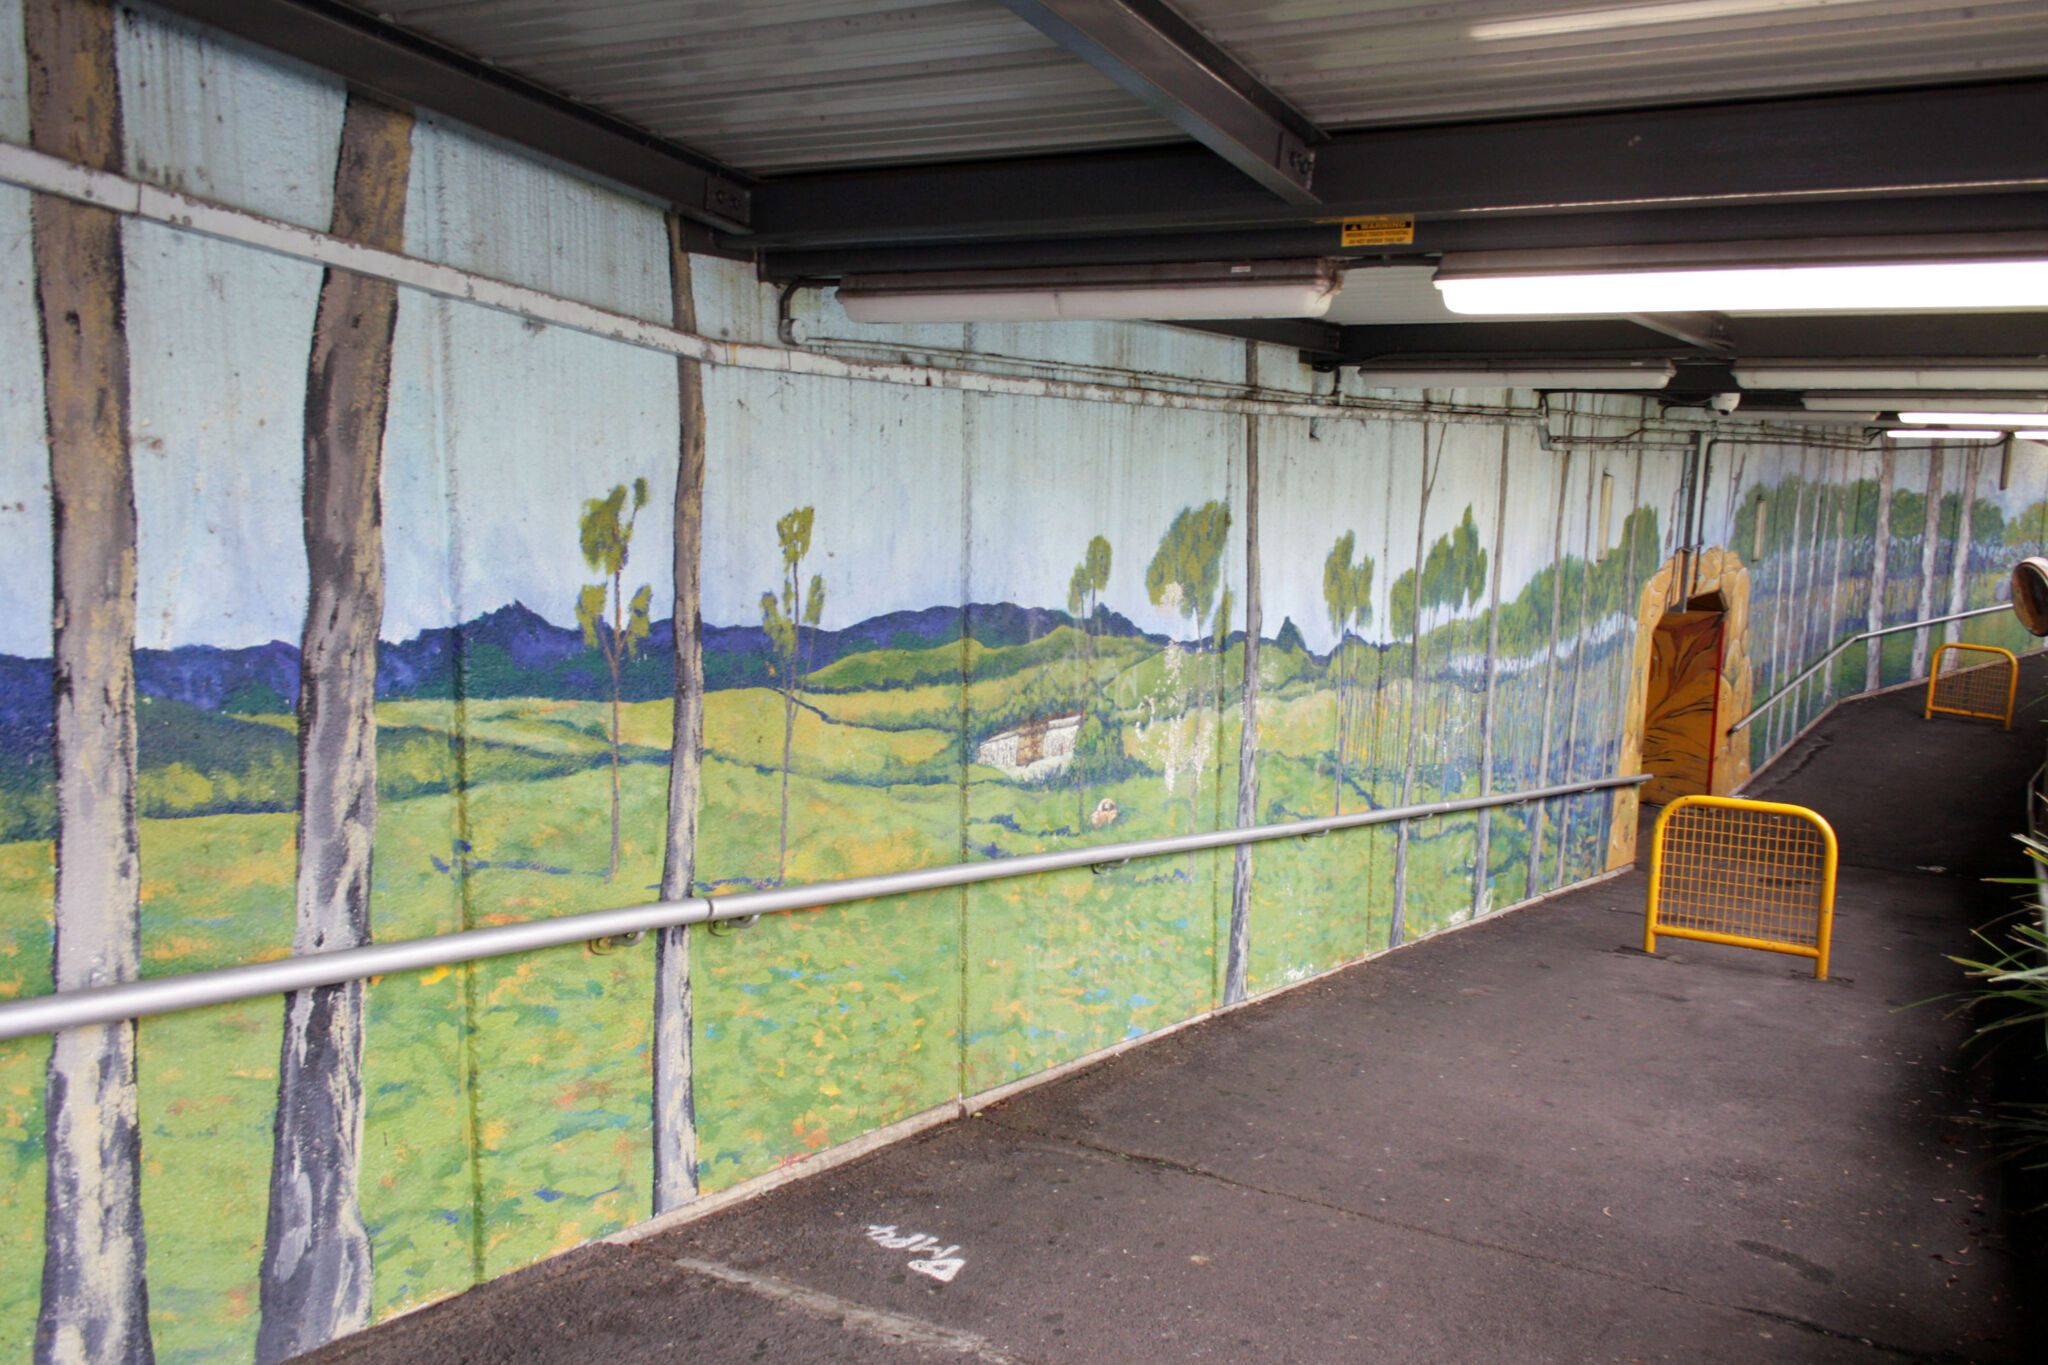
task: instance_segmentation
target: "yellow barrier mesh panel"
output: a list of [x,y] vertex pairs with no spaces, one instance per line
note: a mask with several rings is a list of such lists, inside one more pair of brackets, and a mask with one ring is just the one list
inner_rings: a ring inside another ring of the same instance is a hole
[[1827,895],[1829,850],[1821,831],[1807,819],[1771,811],[1688,804],[1674,807],[1664,823],[1655,918],[1656,932],[1681,934],[1693,931],[1812,950],[1821,947],[1821,922]]
[[1927,711],[2009,721],[2018,665],[2011,654],[2000,648],[1960,644],[1940,646],[1931,673]]

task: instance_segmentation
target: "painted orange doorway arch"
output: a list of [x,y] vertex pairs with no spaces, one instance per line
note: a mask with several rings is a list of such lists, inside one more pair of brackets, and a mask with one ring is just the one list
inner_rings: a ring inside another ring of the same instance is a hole
[[[1692,555],[1678,554],[1667,560],[1645,585],[1639,597],[1628,698],[1623,717],[1622,741],[1616,772],[1621,776],[1641,773],[1649,665],[1657,624],[1668,611],[1683,609],[1687,601],[1718,595],[1723,611],[1720,667],[1714,711],[1717,740],[1710,757],[1711,795],[1729,795],[1741,789],[1751,774],[1749,731],[1726,735],[1722,718],[1745,716],[1751,705],[1753,682],[1749,632],[1750,575],[1738,556],[1722,547],[1711,547]],[[1625,867],[1635,860],[1640,803],[1639,789],[1629,788],[1615,792],[1606,867]]]

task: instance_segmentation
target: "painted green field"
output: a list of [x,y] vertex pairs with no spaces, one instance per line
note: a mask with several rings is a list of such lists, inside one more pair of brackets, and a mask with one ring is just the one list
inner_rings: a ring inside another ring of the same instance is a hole
[[[710,1192],[951,1098],[1021,1077],[1210,1008],[1219,998],[1232,863],[1228,851],[773,917],[736,933],[692,932],[701,1185]],[[572,948],[376,980],[368,993],[364,1210],[373,1235],[379,1315],[434,1299],[648,1215],[651,951],[645,944],[607,953]],[[967,737],[1054,705],[1084,680],[1071,646],[963,688],[937,681],[799,696],[792,745],[788,881],[808,882],[1061,847],[1151,837],[1235,823],[1237,710],[1217,711],[1197,667],[1228,676],[1236,657],[1168,663],[1141,642],[1105,642],[1091,681],[1123,714],[1122,759],[1083,784],[1066,775],[1025,783],[969,761]],[[375,865],[375,935],[389,940],[645,901],[657,894],[672,708],[662,701],[621,707],[622,864],[608,883],[610,707],[602,703],[503,699],[383,702],[379,724],[410,746],[380,809]],[[141,1080],[151,1297],[160,1360],[196,1362],[246,1350],[253,1337],[283,1007],[275,998],[143,1022]],[[143,820],[143,957],[152,975],[273,958],[289,952],[295,817],[288,809]],[[1380,830],[1268,845],[1257,852],[1251,989],[1263,992],[1385,947],[1394,834]],[[738,887],[774,873],[780,832],[784,698],[768,689],[732,689],[708,697],[699,885]],[[46,1042],[0,1044],[0,1341],[25,1343],[32,1332],[41,1235],[42,1085]],[[1262,719],[1261,818],[1327,812],[1334,701],[1286,655],[1273,655]],[[50,844],[0,844],[0,997],[48,988]],[[1473,819],[1420,826],[1411,852],[1411,936],[1469,914]],[[1520,817],[1495,821],[1493,903],[1522,897],[1527,829]],[[1572,876],[1592,870],[1598,836],[1584,828],[1573,839]],[[1117,819],[1098,832],[1081,818],[1108,797]],[[288,716],[237,719],[288,738]],[[1385,804],[1400,774],[1369,774]]]

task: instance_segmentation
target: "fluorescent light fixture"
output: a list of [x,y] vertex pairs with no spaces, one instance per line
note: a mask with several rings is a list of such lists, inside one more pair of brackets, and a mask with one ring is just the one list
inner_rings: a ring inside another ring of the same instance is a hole
[[1898,441],[1983,441],[2002,440],[2006,433],[2000,430],[1986,429],[1922,428],[1897,428],[1885,431],[1887,439]]
[[1439,274],[1434,281],[1450,311],[1468,315],[1619,314],[1694,312],[1790,314],[1803,312],[2026,311],[2048,309],[2048,259],[1654,270],[1553,274]]
[[1662,390],[1676,371],[1670,361],[1645,364],[1539,368],[1477,367],[1458,369],[1391,368],[1359,369],[1358,381],[1367,388],[1520,388],[1554,390]]
[[1902,423],[2007,428],[2048,426],[2048,415],[2039,410],[2028,412],[2012,411],[1928,410],[1899,411],[1898,417]]
[[1827,0],[1671,0],[1667,2],[1581,10],[1526,18],[1475,23],[1467,31],[1475,40],[1492,41],[1557,36],[1614,29],[1707,20],[1800,9],[1818,8]]
[[865,323],[919,323],[1084,320],[1159,320],[1322,317],[1340,287],[1334,266],[1325,260],[1296,260],[849,276],[841,282],[837,297],[851,321]]
[[[1930,364],[1923,368],[1899,368],[1823,365],[1801,362],[1778,363],[1762,361],[1735,365],[1733,375],[1745,389],[1854,390],[1902,392],[1918,389],[1957,392],[2016,390],[2038,391],[2048,387],[2048,366],[2037,362],[2023,366],[1944,367]],[[1867,396],[1853,400],[1866,405],[1873,401]],[[1835,395],[1832,401],[1846,400],[1850,395]],[[1809,407],[1821,405],[1809,398]]]
[[[1966,415],[1996,406],[2003,410],[2023,411],[2035,406],[2032,397],[2000,393],[1946,394],[1936,390],[1827,392],[1809,390],[1804,394],[1803,405],[1808,411],[1822,412],[1843,411],[1867,412],[1912,410],[1940,414],[1940,421],[1968,424],[1975,420]],[[2030,422],[2048,423],[2048,404],[2042,404]]]
[[1825,410],[1797,410],[1745,408],[1742,415],[1747,419],[1775,423],[1792,423],[1796,424],[1865,426],[1875,424],[1880,414],[1873,406],[1867,404],[1861,409]]

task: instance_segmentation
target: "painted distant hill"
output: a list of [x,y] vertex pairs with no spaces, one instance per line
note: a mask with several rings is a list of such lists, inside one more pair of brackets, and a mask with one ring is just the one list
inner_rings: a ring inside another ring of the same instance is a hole
[[[402,642],[380,646],[377,691],[381,699],[466,695],[477,699],[525,696],[593,700],[610,696],[609,676],[601,654],[587,647],[579,629],[555,625],[516,601],[456,626],[430,629]],[[296,706],[299,650],[291,643],[275,642],[236,650],[198,645],[136,652],[138,694],[210,712],[278,715]],[[1075,622],[1065,613],[998,602],[887,613],[839,630],[804,631],[804,647],[813,672],[850,655],[875,651],[928,649],[956,642],[964,633],[987,648],[1023,644]],[[44,745],[51,714],[50,661],[0,655],[0,749],[28,742]],[[704,630],[706,686],[711,689],[770,685],[773,650],[761,626],[708,626]],[[673,621],[662,620],[622,671],[621,690],[627,700],[654,700],[672,695]],[[1095,629],[1102,635],[1137,638],[1143,634],[1127,617],[1098,606]]]

